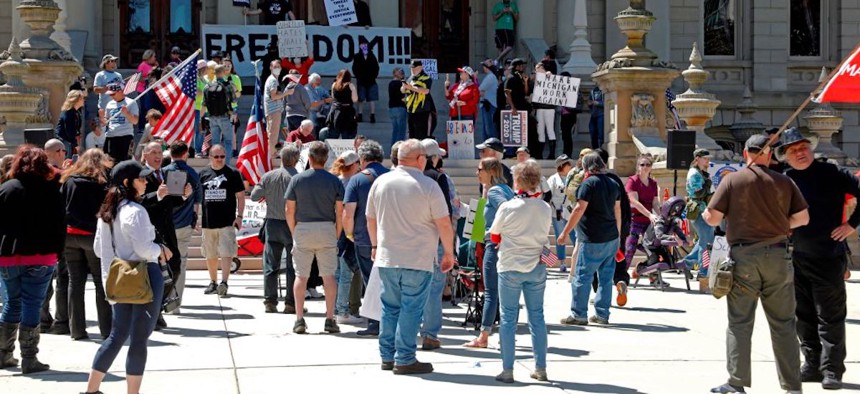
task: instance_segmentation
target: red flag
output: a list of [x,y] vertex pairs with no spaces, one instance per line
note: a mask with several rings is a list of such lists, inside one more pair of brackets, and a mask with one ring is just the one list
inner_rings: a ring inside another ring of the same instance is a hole
[[818,103],[829,102],[839,102],[860,103],[860,56],[857,55],[860,53],[860,45],[846,60],[835,74],[824,87],[821,92],[813,101]]
[[255,85],[255,96],[247,126],[246,131],[237,162],[237,168],[250,185],[255,185],[269,169],[270,163],[268,152],[268,137],[266,132],[265,119],[263,112],[262,88],[260,79],[257,77]]
[[154,91],[167,108],[167,112],[156,125],[153,131],[153,135],[162,138],[168,145],[179,139],[190,144],[194,134],[194,122],[195,114],[194,107],[197,88],[196,55],[185,61],[184,65],[176,69],[173,74],[164,79],[154,87]]

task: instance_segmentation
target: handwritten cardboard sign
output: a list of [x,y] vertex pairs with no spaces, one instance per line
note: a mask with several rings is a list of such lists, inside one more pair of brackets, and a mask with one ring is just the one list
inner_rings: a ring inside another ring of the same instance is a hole
[[475,152],[474,125],[473,121],[469,120],[467,121],[448,121],[446,129],[448,148],[448,158],[456,160],[470,160],[474,159]]
[[331,26],[341,26],[350,24],[358,21],[354,3],[352,0],[325,0],[325,7],[330,27]]
[[308,57],[308,50],[305,25],[304,21],[299,20],[297,21],[282,21],[277,23],[278,45],[280,58]]
[[534,90],[532,96],[532,102],[572,108],[576,107],[579,93],[580,79],[573,77],[569,77],[544,73],[536,73]]

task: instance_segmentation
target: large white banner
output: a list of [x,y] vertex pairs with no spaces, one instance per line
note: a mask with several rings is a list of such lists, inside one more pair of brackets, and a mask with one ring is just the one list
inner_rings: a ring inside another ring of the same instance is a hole
[[330,27],[331,26],[339,26],[346,25],[357,22],[357,18],[354,1],[350,0],[325,0],[325,6]]
[[306,30],[304,21],[281,21],[276,24],[278,40],[279,55],[283,58],[307,57],[308,53],[306,37]]
[[[339,27],[310,25],[305,27],[310,55],[316,60],[310,71],[325,76],[334,76],[343,68],[350,69],[355,55],[359,50],[359,38],[363,37],[368,43],[369,51],[375,54],[380,64],[380,75],[390,75],[395,67],[405,68],[411,59],[411,30],[403,28],[372,27],[367,29],[360,27]],[[203,53],[210,53],[215,50],[222,51],[233,60],[237,72],[240,76],[251,77],[255,75],[252,62],[263,58],[267,53],[266,47],[277,35],[276,25],[203,25]]]

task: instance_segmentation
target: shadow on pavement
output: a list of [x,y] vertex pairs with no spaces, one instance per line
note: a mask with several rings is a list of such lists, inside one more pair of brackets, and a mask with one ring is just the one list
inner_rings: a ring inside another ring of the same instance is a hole
[[461,384],[467,385],[486,386],[513,387],[524,387],[541,384],[536,382],[516,381],[512,384],[507,384],[496,381],[492,376],[477,375],[469,374],[449,374],[434,372],[434,373],[419,375],[415,376],[419,378],[430,381]]
[[[434,352],[454,356],[470,358],[491,359],[501,361],[500,351],[494,348],[476,349],[463,347],[462,348],[458,342],[456,345],[444,346],[442,348],[434,350]],[[521,352],[521,353],[515,355],[515,360],[523,360],[533,358],[530,354],[526,354]],[[480,378],[484,379],[487,377],[482,377]]]
[[[76,382],[85,383],[88,381],[89,373],[81,372],[63,372],[50,370],[45,372],[27,375],[28,378],[48,382]],[[107,373],[103,381],[106,382],[113,382],[124,381],[124,378],[111,373]],[[87,387],[81,387],[85,389]]]
[[851,324],[860,325],[860,319],[846,319],[846,323],[849,324]]
[[610,323],[609,325],[601,326],[595,326],[598,327],[626,331],[656,332],[666,333],[671,332],[685,332],[690,330],[687,328],[661,324],[650,324],[644,325],[624,323],[618,324]]
[[181,309],[186,310],[215,310],[219,311],[226,310],[233,310],[233,308],[227,306],[209,305],[191,305],[187,306],[182,304]]
[[658,308],[636,307],[632,307],[630,308],[623,308],[623,309],[632,311],[643,312],[647,312],[668,313],[688,313],[684,310],[673,309],[665,308]]
[[550,380],[554,385],[558,386],[567,391],[594,393],[630,394],[643,393],[635,389],[619,386],[607,384],[595,384],[557,381],[553,381],[550,376]]
[[236,338],[248,336],[249,334],[234,332],[235,331],[215,330],[204,330],[188,328],[168,327],[161,331],[164,335],[198,338]]
[[183,313],[181,316],[182,319],[191,319],[214,320],[247,320],[254,319],[254,316],[249,314],[231,314],[212,312],[214,313]]
[[588,351],[577,349],[560,348],[554,347],[548,347],[547,352],[549,354],[558,355],[566,357],[582,357],[587,356],[591,353]]

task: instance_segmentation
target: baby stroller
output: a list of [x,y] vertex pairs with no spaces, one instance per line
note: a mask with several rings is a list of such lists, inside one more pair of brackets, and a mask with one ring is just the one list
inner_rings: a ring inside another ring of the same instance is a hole
[[683,275],[686,283],[687,291],[691,290],[690,283],[692,276],[686,264],[680,256],[680,245],[676,238],[686,241],[686,236],[680,226],[681,215],[685,207],[685,202],[682,197],[676,196],[671,198],[662,205],[660,219],[655,223],[651,223],[646,232],[640,239],[640,244],[636,247],[645,253],[648,258],[646,262],[639,264],[636,268],[637,276],[633,285],[634,289],[643,275],[653,279],[653,284],[663,292],[668,285],[663,278],[663,272],[676,272]]

